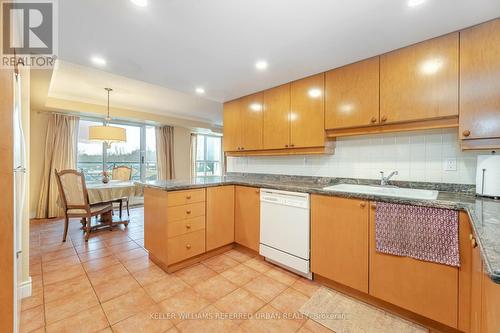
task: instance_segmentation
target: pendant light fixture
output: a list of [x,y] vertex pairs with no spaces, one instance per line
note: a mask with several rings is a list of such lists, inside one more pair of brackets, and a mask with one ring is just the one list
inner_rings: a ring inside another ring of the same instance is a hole
[[112,143],[117,142],[126,142],[126,130],[123,128],[115,126],[109,126],[108,124],[111,120],[109,113],[109,104],[111,88],[104,88],[107,92],[107,115],[105,119],[104,125],[98,126],[89,126],[89,140],[94,141],[98,141],[105,142],[108,148]]

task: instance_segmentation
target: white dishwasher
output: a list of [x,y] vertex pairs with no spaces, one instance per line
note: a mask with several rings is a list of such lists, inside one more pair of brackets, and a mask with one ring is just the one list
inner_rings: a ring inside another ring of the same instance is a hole
[[260,248],[259,253],[268,260],[295,272],[305,277],[312,278],[310,270],[310,209],[309,194],[303,193],[285,191],[266,189],[261,189],[260,194]]

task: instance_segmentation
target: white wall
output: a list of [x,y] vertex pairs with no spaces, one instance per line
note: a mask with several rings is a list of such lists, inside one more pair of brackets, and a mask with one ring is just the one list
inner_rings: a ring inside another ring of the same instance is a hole
[[[240,157],[228,157],[227,172],[240,172],[316,176],[379,179],[379,171],[389,172],[393,170],[399,170],[399,175],[394,177],[395,180],[475,184],[476,156],[486,152],[462,152],[459,145],[457,129],[440,129],[424,131],[395,133],[339,138],[336,143],[336,149],[334,155],[308,156]],[[457,162],[457,171],[445,171],[444,166],[447,158],[455,158]]]

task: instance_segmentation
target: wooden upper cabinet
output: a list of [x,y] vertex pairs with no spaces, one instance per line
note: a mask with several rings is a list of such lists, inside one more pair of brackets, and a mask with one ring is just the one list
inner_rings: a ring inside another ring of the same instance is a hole
[[380,120],[381,124],[434,119],[449,117],[458,115],[459,37],[458,33],[454,33],[429,40],[401,49],[380,56]]
[[325,129],[335,129],[361,127],[372,125],[377,125],[379,122],[379,57],[375,57],[326,72],[325,85]]
[[317,195],[311,195],[311,269],[314,273],[368,294],[369,247],[368,242],[369,218],[368,204],[366,201]]
[[258,93],[241,98],[241,113],[242,135],[242,150],[257,150],[263,148],[263,91]]
[[234,100],[224,103],[223,118],[223,141],[224,151],[238,151],[242,145],[241,124],[241,99]]
[[235,242],[253,250],[259,252],[260,236],[260,190],[257,188],[241,186],[235,186]]
[[462,139],[500,138],[500,18],[460,32],[460,134]]
[[290,144],[292,148],[309,147],[320,147],[325,145],[324,114],[324,83],[325,75],[323,73],[292,82],[291,87],[290,140]]
[[234,186],[229,186],[208,187],[206,191],[206,250],[209,251],[234,242]]
[[263,142],[264,149],[277,149],[288,148],[290,143],[290,84],[287,84],[264,91],[264,101],[263,105],[264,111],[264,119]]

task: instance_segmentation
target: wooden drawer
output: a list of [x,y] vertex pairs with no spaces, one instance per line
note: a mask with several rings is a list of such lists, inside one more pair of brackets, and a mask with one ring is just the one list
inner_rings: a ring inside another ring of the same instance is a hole
[[193,218],[180,220],[168,223],[168,236],[169,238],[181,235],[203,229],[205,229],[205,216],[200,216]]
[[205,229],[200,230],[189,233],[168,239],[168,265],[173,264],[192,257],[201,254],[205,252]]
[[168,220],[169,222],[197,217],[205,215],[205,202],[195,203],[186,205],[171,207],[168,208]]
[[184,205],[192,203],[203,202],[205,201],[205,189],[198,189],[194,190],[190,190],[180,191],[169,192],[168,194],[167,203],[168,207]]

